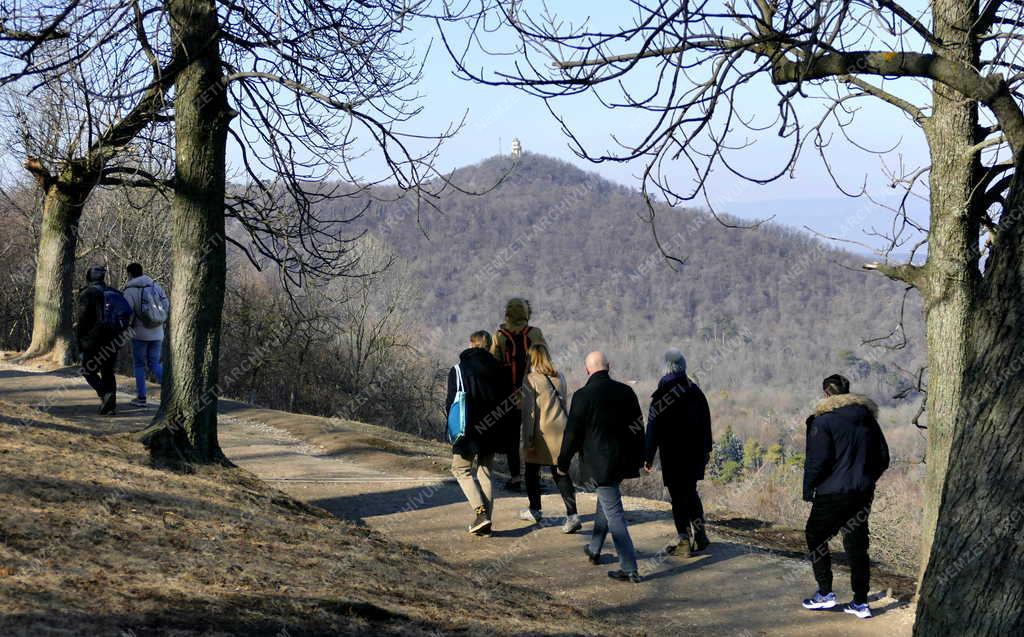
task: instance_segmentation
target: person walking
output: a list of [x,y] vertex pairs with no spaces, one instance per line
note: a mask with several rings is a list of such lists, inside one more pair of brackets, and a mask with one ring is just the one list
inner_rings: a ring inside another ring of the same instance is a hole
[[164,325],[168,315],[169,303],[166,293],[152,278],[144,274],[140,263],[132,263],[127,266],[128,279],[123,293],[134,313],[132,324],[132,341],[133,367],[136,383],[136,397],[129,404],[136,407],[145,407],[147,403],[147,392],[146,377],[147,369],[153,376],[157,384],[162,384],[163,371],[161,363],[161,354],[164,335]]
[[520,519],[540,524],[542,517],[540,474],[542,467],[548,467],[565,505],[566,518],[561,530],[567,534],[576,533],[582,526],[577,511],[575,487],[570,476],[557,473],[555,465],[561,447],[568,416],[566,405],[567,384],[564,376],[555,369],[546,344],[532,344],[528,350],[529,370],[522,387],[522,455],[525,461],[525,481],[529,507],[520,512]]
[[814,611],[832,608],[838,603],[833,589],[829,539],[842,532],[843,544],[850,562],[853,599],[843,610],[860,618],[872,617],[867,598],[870,583],[869,540],[869,518],[876,483],[890,464],[889,450],[883,433],[877,421],[877,405],[868,398],[850,393],[850,381],[841,375],[832,375],[823,380],[824,399],[818,403],[813,414],[807,421],[806,456],[803,481],[803,499],[813,503],[805,529],[806,539],[818,590],[812,597],[803,601],[803,607]]
[[687,361],[679,349],[668,349],[664,356],[668,369],[652,395],[647,424],[645,470],[652,472],[655,454],[659,453],[663,482],[670,494],[674,521],[677,533],[675,540],[666,547],[666,552],[688,555],[705,549],[710,543],[705,531],[704,512],[696,483],[704,478],[712,447],[710,410],[705,396],[698,385],[687,376]]
[[[516,297],[509,300],[506,305],[505,319],[493,336],[491,352],[504,368],[511,386],[516,391],[521,389],[527,372],[529,347],[534,344],[546,344],[541,329],[530,325],[531,307],[528,300]],[[505,449],[510,477],[504,488],[518,493],[522,489],[520,448],[521,414],[521,404],[518,400],[512,410],[507,413],[501,427],[505,434]]]
[[77,305],[76,338],[81,357],[81,372],[88,384],[94,389],[101,401],[99,411],[100,415],[116,415],[116,390],[115,367],[124,332],[131,322],[131,309],[119,291],[106,285],[106,268],[102,266],[91,266],[86,273],[86,286],[80,291]]
[[585,386],[574,393],[556,469],[562,475],[568,475],[573,456],[580,454],[584,480],[596,486],[597,507],[591,541],[583,550],[592,564],[598,564],[605,540],[610,530],[619,558],[620,570],[607,572],[610,579],[641,583],[634,546],[625,519],[620,487],[622,480],[638,477],[644,454],[643,415],[635,392],[626,384],[613,380],[609,374],[610,365],[604,353],[596,351],[586,355],[585,366],[589,378]]
[[491,532],[493,509],[492,475],[494,454],[503,448],[502,432],[499,425],[511,393],[504,370],[489,352],[492,344],[490,333],[479,330],[470,336],[469,347],[460,353],[459,363],[450,370],[447,383],[446,414],[450,414],[458,391],[465,391],[466,418],[464,435],[453,443],[452,473],[473,509],[475,517],[468,530],[475,535],[487,535]]

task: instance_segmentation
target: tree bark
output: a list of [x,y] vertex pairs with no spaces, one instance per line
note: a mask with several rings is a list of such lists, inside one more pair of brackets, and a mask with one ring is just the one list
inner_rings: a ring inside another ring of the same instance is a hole
[[[967,363],[970,353],[971,323],[978,280],[978,217],[975,209],[975,190],[980,168],[976,154],[968,150],[974,145],[978,118],[978,104],[938,81],[933,86],[933,112],[924,125],[932,160],[930,179],[930,229],[927,264],[922,277],[925,304],[928,363],[927,413],[928,421],[925,496],[922,520],[919,583],[925,571],[936,524],[943,484],[946,478],[950,446],[959,424],[958,416],[965,393]],[[976,16],[962,0],[940,0],[933,3],[934,32],[943,45],[936,53],[971,66],[977,61],[971,29]]]
[[225,461],[217,440],[218,364],[226,269],[225,229],[225,148],[231,114],[228,105],[219,49],[219,27],[214,3],[209,0],[168,0],[172,38],[177,54],[190,60],[177,77],[175,87],[176,166],[174,198],[172,204],[172,270],[173,282],[169,328],[169,358],[162,394],[160,412],[141,438],[156,461],[187,464]]
[[1018,162],[1014,185],[987,263],[975,320],[977,334],[966,376],[967,392],[957,419],[964,424],[953,432],[948,471],[928,565],[922,582],[914,634],[918,637],[961,635],[980,637],[1024,634],[1024,545],[1024,500],[1019,492],[1024,481],[1024,258],[1024,181],[1023,166]]
[[77,352],[73,328],[74,324],[74,291],[75,257],[78,240],[78,227],[84,204],[85,195],[81,189],[60,180],[51,180],[43,184],[44,191],[43,210],[39,244],[37,249],[34,294],[32,339],[27,350],[17,360],[42,359],[62,365],[73,365]]

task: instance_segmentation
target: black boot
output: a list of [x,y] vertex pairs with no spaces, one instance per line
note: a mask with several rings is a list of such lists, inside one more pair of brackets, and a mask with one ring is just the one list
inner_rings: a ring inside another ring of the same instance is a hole
[[116,415],[116,393],[112,392],[103,396],[101,406],[99,410],[100,415]]
[[693,530],[691,546],[691,552],[697,552],[705,550],[710,545],[710,541],[705,532],[703,519],[692,522]]

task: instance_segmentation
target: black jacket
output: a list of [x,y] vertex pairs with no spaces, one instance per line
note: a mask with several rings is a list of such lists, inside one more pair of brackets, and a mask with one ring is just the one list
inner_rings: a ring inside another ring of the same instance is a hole
[[644,446],[643,416],[636,394],[628,385],[611,379],[607,371],[600,371],[591,375],[586,385],[574,393],[557,466],[563,471],[568,472],[574,454],[580,453],[584,480],[603,486],[617,484],[624,479],[638,477],[643,458]]
[[[469,348],[460,353],[459,363],[466,395],[467,410],[466,419],[466,435],[453,448],[453,452],[468,457],[482,453],[492,453],[503,450],[505,445],[501,424],[507,411],[515,407],[507,375],[501,365],[487,350],[480,348]],[[456,392],[457,384],[455,371],[453,367],[448,374],[446,405],[446,414],[450,411]]]
[[655,454],[660,451],[663,482],[668,485],[704,480],[706,466],[712,447],[710,410],[705,396],[699,387],[688,379],[685,374],[668,374],[660,380],[658,388],[652,395],[647,426],[645,459],[648,464],[653,463]]
[[803,499],[812,502],[816,496],[873,492],[877,481],[888,467],[890,462],[888,446],[877,420],[877,406],[868,398],[853,394],[842,394],[827,398],[818,403],[813,417],[808,420],[808,424],[803,486]]
[[75,329],[79,349],[84,352],[96,352],[112,341],[116,336],[102,326],[104,307],[104,297],[103,292],[105,288],[102,284],[94,283],[88,285],[81,290],[78,299],[77,317]]

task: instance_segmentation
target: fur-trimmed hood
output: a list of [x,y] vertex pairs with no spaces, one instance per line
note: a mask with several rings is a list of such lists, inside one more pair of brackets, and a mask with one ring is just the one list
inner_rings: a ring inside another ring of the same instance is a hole
[[867,408],[876,420],[878,416],[878,407],[876,403],[868,397],[857,394],[850,393],[848,394],[840,394],[828,397],[818,402],[814,409],[815,416],[820,416],[837,410],[841,408],[853,405],[859,405]]

